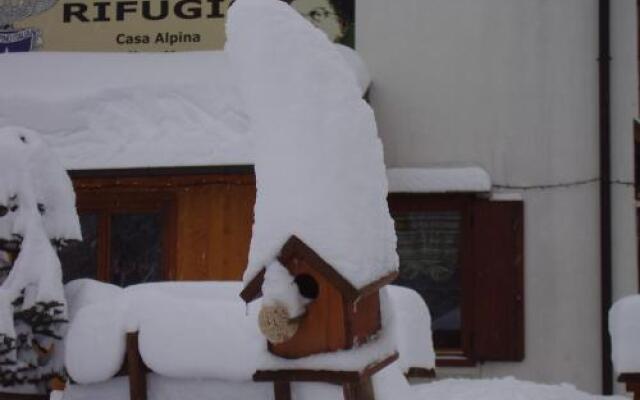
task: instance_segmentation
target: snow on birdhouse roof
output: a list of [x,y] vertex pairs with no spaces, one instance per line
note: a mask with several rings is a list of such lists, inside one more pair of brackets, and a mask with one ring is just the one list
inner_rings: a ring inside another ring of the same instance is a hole
[[238,82],[254,132],[256,178],[258,194],[254,211],[255,219],[248,263],[244,276],[245,283],[249,283],[265,266],[273,262],[283,245],[292,234],[302,240],[356,288],[360,289],[397,270],[398,266],[395,231],[386,200],[387,184],[382,147],[372,109],[362,98],[362,93],[355,76],[341,54],[324,34],[284,3],[271,0],[245,0],[236,2],[230,10],[227,21],[227,44],[225,50],[239,78]]
[[[138,53],[44,53],[12,54],[0,59],[0,88],[0,126],[22,126],[40,132],[60,158],[66,168],[75,170],[249,164],[253,163],[252,143],[249,138],[249,124],[244,105],[238,95],[237,80],[223,52],[210,51],[160,54]],[[351,49],[337,45],[340,52],[356,74],[364,92],[369,83],[368,73],[361,58]]]

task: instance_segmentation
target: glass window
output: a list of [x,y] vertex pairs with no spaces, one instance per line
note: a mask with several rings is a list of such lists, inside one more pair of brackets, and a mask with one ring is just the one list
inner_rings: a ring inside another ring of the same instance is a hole
[[150,213],[146,214],[116,214],[111,217],[111,245],[110,268],[110,282],[123,287],[134,284],[161,280],[162,262],[162,222],[160,213]]
[[59,252],[65,283],[71,280],[82,278],[90,278],[112,283],[123,287],[140,283],[159,281],[166,278],[165,272],[169,269],[169,252],[166,248],[165,239],[170,236],[168,221],[173,205],[173,198],[161,192],[93,192],[80,193],[77,198],[83,241],[71,243]]
[[398,239],[398,252],[400,259],[400,274],[395,283],[416,290],[424,299],[429,306],[432,317],[432,326],[435,344],[437,348],[459,348],[461,344],[461,292],[460,247],[462,216],[460,211],[411,211],[393,213]]
[[85,213],[79,215],[83,240],[70,242],[59,252],[59,256],[63,269],[63,277],[64,283],[75,279],[84,278],[98,279],[98,215],[94,213]]

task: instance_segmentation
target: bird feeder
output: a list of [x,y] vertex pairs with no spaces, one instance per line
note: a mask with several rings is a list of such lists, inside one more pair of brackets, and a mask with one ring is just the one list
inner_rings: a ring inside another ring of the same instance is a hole
[[[297,359],[320,353],[329,353],[351,349],[368,341],[381,330],[380,289],[394,280],[398,272],[393,272],[361,288],[357,289],[334,268],[299,238],[292,236],[281,249],[278,260],[293,277],[301,296],[307,299],[306,313],[290,323],[295,324],[295,329],[290,329],[291,334],[284,340],[268,341],[268,349],[273,354],[286,359]],[[396,359],[397,353],[385,360],[380,360],[360,371],[319,371],[300,369],[293,370],[257,371],[253,379],[257,381],[274,381],[277,400],[290,398],[288,386],[291,381],[309,381],[341,384],[344,389],[345,399],[373,399],[369,377]],[[262,296],[262,286],[267,268],[263,268],[245,287],[240,296],[248,303]],[[284,327],[284,332],[290,327]]]

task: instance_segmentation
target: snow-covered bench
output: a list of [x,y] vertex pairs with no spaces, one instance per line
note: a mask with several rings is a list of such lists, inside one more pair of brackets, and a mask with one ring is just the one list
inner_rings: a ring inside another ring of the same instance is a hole
[[615,369],[619,376],[618,378],[619,382],[625,383],[628,391],[633,392],[635,400],[640,400],[640,295],[630,296],[616,302],[610,311],[610,326],[609,326],[612,342],[612,356]]
[[[247,382],[252,380],[255,371],[266,366],[278,366],[279,360],[268,352],[265,341],[258,329],[257,316],[258,304],[245,305],[238,295],[242,287],[241,282],[169,282],[138,285],[124,289],[91,280],[80,280],[69,283],[66,288],[71,320],[65,343],[65,364],[71,378],[78,384],[93,384],[107,381],[120,374],[129,374],[131,398],[144,399],[146,370],[173,379],[205,379],[235,382]],[[385,326],[389,346],[395,346],[400,354],[397,365],[405,373],[412,371],[433,371],[435,360],[431,340],[429,311],[421,297],[413,290],[392,286],[388,288],[390,312],[383,309],[383,313],[393,316]],[[364,369],[371,361],[385,355],[385,347],[363,345],[354,351],[329,357],[321,355],[300,359],[310,369],[327,370],[351,367]]]

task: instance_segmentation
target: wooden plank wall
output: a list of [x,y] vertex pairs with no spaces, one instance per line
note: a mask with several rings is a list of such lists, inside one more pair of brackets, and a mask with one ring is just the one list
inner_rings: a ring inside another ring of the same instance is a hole
[[240,280],[247,263],[253,220],[253,208],[255,200],[255,185],[229,184],[213,184],[204,186],[184,189],[179,192],[177,198],[178,211],[177,224],[177,263],[176,280]]
[[103,176],[97,177],[85,176],[73,178],[79,209],[87,209],[86,199],[115,196],[125,204],[129,204],[141,195],[147,202],[154,197],[170,198],[173,204],[170,208],[175,215],[168,216],[165,236],[170,268],[165,274],[165,279],[186,280],[240,280],[247,263],[253,220],[253,210],[256,194],[254,174],[204,174],[199,175],[141,176]]

